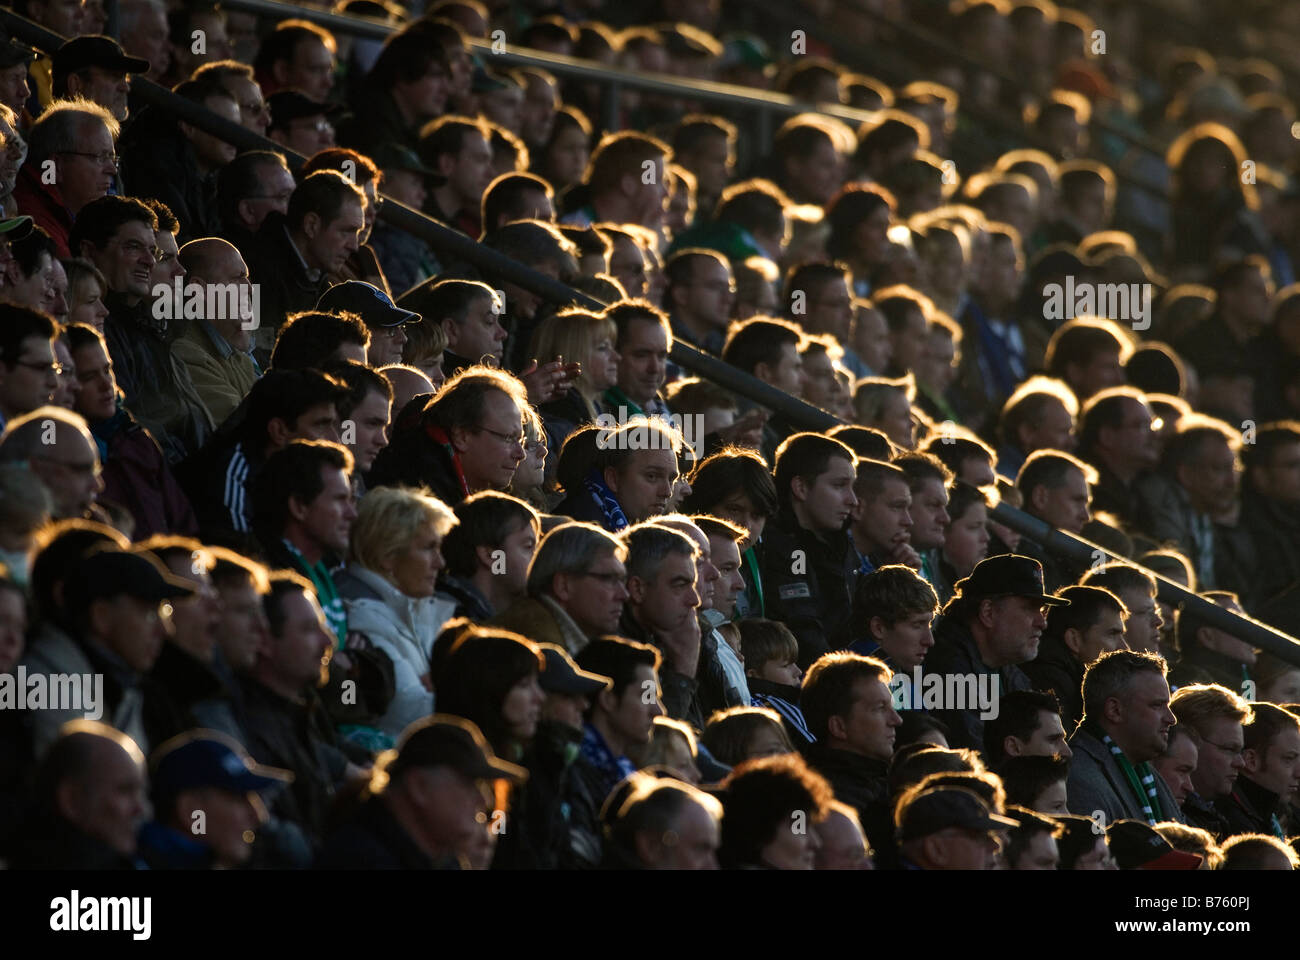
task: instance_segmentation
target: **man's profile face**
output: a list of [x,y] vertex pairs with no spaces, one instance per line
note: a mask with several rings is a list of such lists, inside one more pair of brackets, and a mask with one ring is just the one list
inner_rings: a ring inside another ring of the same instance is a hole
[[620,358],[618,368],[619,386],[628,397],[640,405],[648,404],[656,395],[664,383],[669,345],[668,334],[656,318],[630,320],[626,328],[622,341],[617,348]]
[[357,516],[356,506],[348,474],[341,469],[325,466],[322,470],[323,488],[316,498],[306,505],[302,516],[298,518],[307,535],[324,549],[343,556],[347,552],[351,527]]
[[857,506],[857,498],[853,491],[853,485],[856,474],[854,464],[844,457],[832,456],[827,459],[826,468],[809,483],[806,478],[796,477],[791,481],[791,495],[794,501],[801,504],[805,521],[811,529],[821,532],[840,531]]
[[861,677],[853,684],[853,703],[848,713],[842,716],[844,748],[861,756],[886,761],[892,756],[896,737],[896,728],[903,721],[894,709],[892,693],[883,681],[869,677]]
[[1129,616],[1125,623],[1125,643],[1129,649],[1140,652],[1159,652],[1159,631],[1163,623],[1155,598],[1149,590],[1129,588],[1115,591],[1129,612]]
[[1177,736],[1173,741],[1166,754],[1152,761],[1152,765],[1165,781],[1177,804],[1181,807],[1190,793],[1195,789],[1193,775],[1198,765],[1199,753],[1197,746],[1189,736]]
[[82,781],[67,783],[59,789],[62,797],[66,791],[67,800],[60,805],[67,807],[60,812],[80,831],[104,843],[123,856],[133,856],[136,850],[138,830],[144,819],[146,809],[144,772],[132,757],[116,743],[101,740],[93,749],[93,757]]
[[1042,601],[1034,597],[1012,596],[999,598],[992,601],[992,651],[1002,664],[1024,663],[1033,659],[1037,654],[1040,639],[1047,622]]
[[[641,664],[636,668],[633,680],[617,699],[614,712],[608,715],[609,725],[631,744],[648,744],[652,738],[654,717],[664,714],[660,703],[658,675],[652,666]],[[602,699],[612,697],[612,693],[597,695]]]
[[[700,598],[696,588],[696,560],[689,555],[673,552],[664,557],[654,578],[643,582],[639,606],[642,617],[655,630],[666,633],[681,629],[689,618],[693,617],[700,604]],[[637,586],[634,580],[633,589]]]
[[327,656],[332,649],[335,638],[328,628],[323,614],[314,596],[302,591],[292,591],[281,599],[284,620],[281,631],[272,641],[273,659],[281,676],[296,688],[305,690],[321,685],[327,676],[328,664]]
[[453,440],[459,451],[466,481],[472,493],[484,489],[504,490],[508,488],[517,468],[526,456],[521,414],[513,398],[499,390],[490,390],[484,398],[481,419],[477,429],[456,430]]
[[151,296],[150,284],[152,271],[156,262],[156,231],[144,220],[133,220],[121,225],[116,232],[105,244],[103,248],[93,249],[93,260],[105,277],[111,292],[141,298]]
[[341,207],[339,215],[329,222],[318,221],[315,235],[309,238],[307,258],[314,267],[329,273],[337,273],[342,270],[349,257],[359,249],[361,232],[364,228],[364,214],[361,199],[349,198]]
[[1199,747],[1197,767],[1193,774],[1193,779],[1198,795],[1211,800],[1229,795],[1245,767],[1243,756],[1244,746],[1244,736],[1241,723],[1229,717],[1216,717],[1201,724],[1201,743]]
[[75,152],[54,155],[56,183],[62,200],[74,216],[88,203],[106,195],[117,174],[117,167],[111,159],[115,152],[115,146],[109,128],[96,118],[80,124]]
[[720,841],[719,825],[712,815],[698,803],[687,801],[673,826],[678,842],[669,848],[667,855],[660,865],[660,869],[681,870],[718,870],[717,851]]
[[930,478],[923,481],[913,493],[909,509],[912,522],[910,537],[912,545],[919,551],[942,548],[951,519],[947,513],[948,495],[947,490],[940,479]]
[[1047,831],[1039,831],[1034,834],[1026,848],[1012,867],[1016,870],[1057,870],[1059,863],[1059,856],[1056,840]]
[[1120,702],[1121,713],[1117,732],[1132,745],[1124,748],[1133,762],[1143,762],[1160,756],[1167,749],[1168,733],[1176,718],[1169,707],[1170,696],[1168,684],[1163,675],[1156,671],[1144,670],[1135,675],[1117,698]]
[[859,549],[868,554],[876,555],[889,552],[909,540],[912,527],[911,508],[912,498],[907,483],[900,479],[890,478],[885,480],[879,494],[860,499],[853,530],[855,543]]
[[1267,790],[1278,795],[1285,804],[1293,802],[1300,787],[1300,729],[1291,727],[1282,730],[1273,737],[1262,751],[1252,750],[1246,754],[1246,773],[1252,781]]

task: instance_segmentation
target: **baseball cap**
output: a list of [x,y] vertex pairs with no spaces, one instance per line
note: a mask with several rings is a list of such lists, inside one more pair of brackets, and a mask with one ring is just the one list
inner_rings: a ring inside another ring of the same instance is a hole
[[102,35],[85,35],[66,40],[55,52],[52,59],[54,73],[64,75],[89,67],[93,67],[133,74],[145,74],[151,66],[147,60],[127,55],[117,41],[110,37]]
[[1121,819],[1112,823],[1106,832],[1110,850],[1121,869],[1164,870],[1194,870],[1200,867],[1202,856],[1177,850],[1151,826],[1139,820]]
[[435,714],[406,727],[397,746],[397,755],[389,767],[389,774],[395,775],[410,768],[448,766],[464,776],[476,780],[492,780],[503,779],[517,783],[527,780],[528,770],[498,758],[476,725],[462,718],[445,714]]
[[296,90],[283,90],[272,94],[266,99],[272,118],[268,129],[283,129],[292,121],[309,117],[323,115],[327,117],[334,116],[344,110],[341,105],[316,101]]
[[416,152],[402,145],[390,142],[383,142],[376,146],[369,154],[370,159],[382,170],[395,170],[412,172],[422,175],[433,186],[443,185],[446,181],[445,177],[422,162]]
[[151,780],[156,793],[172,797],[189,788],[214,787],[232,793],[264,792],[278,788],[294,779],[292,771],[257,764],[239,744],[227,735],[214,730],[193,730],[177,736],[159,747],[152,761],[153,771]]
[[0,29],[0,68],[6,68],[29,63],[39,55],[34,49],[12,38],[6,30]]
[[34,220],[29,216],[24,215],[8,218],[0,219],[0,240],[7,242],[17,241],[26,238],[31,232]]
[[954,827],[975,830],[1006,830],[1018,826],[1018,821],[992,813],[982,799],[973,792],[957,787],[938,787],[921,792],[900,812],[897,833],[899,843],[923,837]]
[[518,82],[507,75],[502,76],[488,70],[480,63],[476,63],[471,74],[471,93],[491,93],[519,86]]
[[550,643],[538,644],[546,657],[546,667],[538,679],[543,691],[548,693],[578,695],[595,695],[610,687],[613,683],[608,677],[582,670],[561,647]]
[[125,595],[157,603],[190,596],[195,592],[192,585],[171,574],[154,555],[145,551],[131,552],[115,549],[103,549],[90,554],[79,562],[67,579],[65,589],[69,608],[73,610],[85,610],[93,601]]
[[397,307],[386,293],[368,282],[349,280],[330,287],[319,299],[316,306],[319,311],[345,311],[358,314],[369,327],[391,327],[420,320],[420,314]]
[[1038,600],[1044,604],[1054,606],[1067,606],[1070,601],[1047,594],[1044,587],[1043,570],[1039,561],[1033,558],[1014,554],[987,557],[975,566],[970,576],[958,582],[955,586],[957,592],[962,598],[971,599],[1000,596],[1023,596]]

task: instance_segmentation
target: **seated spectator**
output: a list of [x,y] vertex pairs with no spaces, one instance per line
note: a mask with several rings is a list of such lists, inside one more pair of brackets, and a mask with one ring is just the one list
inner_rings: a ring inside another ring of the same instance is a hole
[[1285,840],[1282,824],[1285,813],[1295,798],[1296,766],[1300,759],[1300,722],[1295,713],[1272,704],[1252,703],[1253,720],[1243,726],[1244,764],[1231,795],[1220,807],[1234,833],[1266,833]]
[[1198,744],[1187,727],[1179,723],[1170,728],[1168,743],[1165,753],[1152,762],[1152,766],[1161,776],[1181,810],[1195,789],[1192,775],[1198,766],[1199,756]]
[[1101,586],[1068,586],[1057,593],[1058,597],[1069,601],[1069,605],[1051,609],[1041,637],[1037,657],[1021,667],[1037,690],[1053,693],[1060,706],[1060,720],[1068,734],[1073,731],[1083,713],[1082,682],[1087,667],[1103,653],[1125,648],[1125,627],[1128,611],[1115,595]]
[[270,355],[269,369],[273,371],[324,369],[337,360],[346,360],[362,364],[366,363],[371,336],[363,320],[354,313],[308,311],[291,314],[276,335],[274,347]]
[[[84,419],[75,413],[51,406],[39,407],[9,423],[0,437],[0,464],[24,464],[40,483],[49,497],[54,519],[106,518],[106,514],[95,504],[101,489],[101,464],[97,445]],[[52,438],[54,443],[43,442]]]
[[[859,558],[858,570],[862,574],[869,574],[879,566],[894,563],[920,568],[921,559],[910,544],[912,525],[910,479],[900,468],[884,461],[863,456],[857,464],[853,490],[859,503],[852,516],[849,532],[853,546]],[[846,440],[838,433],[837,438]]]
[[1067,451],[1074,448],[1075,419],[1078,413],[1078,402],[1073,393],[1061,382],[1045,377],[1032,377],[1022,383],[1003,405],[998,420],[999,447],[998,462],[1003,473],[1012,476],[1018,473],[1028,455],[1040,449]]
[[795,752],[785,732],[780,715],[773,710],[757,707],[733,707],[715,713],[710,717],[703,733],[703,744],[715,760],[734,768],[747,760]]
[[1165,662],[1156,655],[1125,650],[1104,653],[1087,668],[1082,685],[1084,717],[1069,741],[1073,754],[1067,787],[1070,812],[1093,816],[1100,810],[1107,826],[1127,817],[1153,824],[1162,820],[1180,818],[1178,807],[1165,783],[1150,766],[1150,762],[1162,755],[1168,747],[1168,729],[1178,720],[1169,708]]
[[345,385],[348,394],[337,406],[340,422],[340,439],[354,454],[355,468],[352,487],[359,498],[365,493],[363,474],[368,474],[377,456],[387,445],[389,424],[392,416],[392,391],[388,380],[374,368],[349,360],[336,360],[327,365],[327,372]]
[[469,720],[437,714],[407,728],[397,748],[385,756],[381,779],[377,775],[356,813],[330,833],[314,865],[319,869],[463,869],[485,830],[482,787],[500,782],[521,783],[528,774],[523,768],[498,758],[479,730]]
[[433,596],[443,564],[440,546],[457,521],[450,511],[432,496],[412,490],[382,487],[368,493],[361,501],[349,537],[349,562],[335,580],[346,611],[349,647],[367,643],[388,656],[394,673],[394,694],[377,727],[396,739],[407,726],[428,715],[430,706],[429,656],[442,617]]
[[54,351],[54,343],[58,331],[50,318],[36,309],[12,304],[1,304],[0,309],[0,385],[0,429],[10,421],[48,403],[58,386],[58,364]]
[[592,524],[564,523],[553,529],[542,538],[527,569],[526,593],[488,621],[490,625],[525,633],[542,643],[552,643],[577,656],[589,642],[602,635],[617,633],[627,597],[626,544]]
[[1067,813],[1067,782],[1069,767],[1068,758],[1061,756],[1025,756],[1007,757],[998,770],[1006,792],[1008,802],[1041,814],[1055,816]]
[[1159,455],[1155,433],[1151,426],[1153,415],[1142,394],[1130,387],[1112,387],[1094,394],[1083,406],[1079,424],[1079,455],[1098,470],[1098,479],[1092,486],[1092,509],[1112,513],[1127,524],[1136,521],[1139,505],[1135,485],[1141,475],[1157,466]]
[[295,182],[282,155],[278,152],[257,150],[240,153],[220,170],[217,177],[216,200],[221,229],[220,236],[238,248],[242,255],[249,255],[256,234],[271,212],[287,215],[289,201],[295,188]]
[[[584,205],[559,218],[561,223],[586,227],[597,223],[636,224],[657,231],[663,220],[667,197],[665,169],[672,158],[672,149],[656,138],[631,130],[626,130],[604,136],[593,152],[583,182]],[[643,174],[653,166],[654,176],[647,179]]]
[[934,787],[924,781],[900,795],[895,808],[896,835],[903,869],[936,870],[990,870],[1005,832],[1019,825],[1017,821],[993,812],[976,793],[962,787]]
[[[441,262],[426,241],[384,222],[378,222],[371,233],[370,242],[393,292],[400,295],[441,272]],[[445,178],[424,164],[413,149],[381,142],[373,145],[367,144],[371,158],[381,171],[385,196],[415,210],[423,210],[428,200],[429,190],[445,183]]]
[[455,604],[451,616],[464,616],[478,622],[489,619],[526,595],[528,572],[541,534],[540,519],[532,508],[514,497],[493,491],[484,491],[470,497],[456,507],[456,525],[448,530],[442,544],[442,553],[446,560],[446,568],[440,578],[439,599]]
[[641,768],[652,768],[686,783],[697,786],[701,783],[702,775],[698,764],[701,759],[696,735],[692,727],[687,723],[664,716],[655,717],[651,742],[643,749],[636,752]]
[[450,377],[466,367],[482,363],[499,366],[503,358],[504,344],[507,335],[501,319],[504,312],[504,304],[490,286],[476,281],[449,279],[421,285],[400,297],[401,306],[420,315],[422,323],[441,328],[445,337],[441,369],[446,377]]
[[[1176,617],[1176,642],[1181,657],[1170,672],[1171,689],[1194,684],[1220,684],[1228,689],[1250,694],[1254,687],[1250,672],[1258,657],[1254,645],[1218,627],[1211,626],[1193,611],[1182,609]],[[1241,615],[1245,613],[1235,594],[1225,591],[1207,591],[1199,595],[1219,607]]]
[[1036,690],[1021,690],[1003,694],[1000,700],[998,716],[989,718],[985,724],[985,743],[984,758],[992,769],[999,769],[1004,761],[1012,758],[1053,756],[1068,759],[1073,755],[1067,742],[1068,734],[1063,726],[1057,701],[1051,694]]
[[907,475],[911,497],[909,512],[912,523],[908,543],[920,558],[919,574],[930,583],[942,587],[942,578],[939,568],[941,550],[944,544],[951,519],[948,513],[948,486],[953,482],[953,475],[938,457],[913,451],[897,456],[893,462]]
[[1207,831],[1180,823],[1170,821],[1157,824],[1155,828],[1158,834],[1177,850],[1203,857],[1198,870],[1215,870],[1220,869],[1222,858],[1222,851]]
[[[721,352],[724,361],[771,386],[797,396],[803,395],[805,383],[800,352],[804,336],[800,327],[788,321],[758,317],[731,325]],[[761,451],[769,464],[775,461],[777,447],[796,431],[782,416],[770,416],[764,426]]]
[[484,233],[484,225],[481,218],[483,197],[493,177],[490,131],[481,120],[464,116],[445,115],[432,120],[420,129],[416,149],[422,163],[437,173],[445,182],[429,190],[425,209],[431,216],[472,238],[480,238]]
[[934,641],[931,625],[939,607],[933,588],[910,568],[896,564],[879,568],[858,579],[854,590],[853,621],[862,634],[849,648],[854,652],[877,657],[895,673],[910,677],[914,668],[921,666]]
[[61,726],[56,740],[36,770],[33,813],[19,836],[9,862],[14,869],[110,870],[139,869],[142,865],[137,858],[137,834],[147,815],[145,757],[133,738],[107,725],[89,720],[77,720]]
[[598,452],[591,470],[579,487],[566,491],[566,497],[555,508],[556,512],[580,521],[597,523],[613,533],[666,512],[678,475],[678,455],[682,447],[681,433],[663,419],[635,416],[613,429],[603,425],[597,443]]
[[1155,830],[1153,826],[1136,819],[1124,819],[1110,823],[1106,830],[1108,846],[1120,870],[1195,870],[1200,868],[1201,859],[1200,855],[1179,851]]
[[72,258],[63,263],[70,284],[66,298],[68,308],[67,323],[82,322],[102,332],[108,312],[102,301],[108,290],[107,284],[103,276],[93,264],[82,258]]
[[1217,869],[1221,871],[1232,870],[1300,870],[1300,856],[1286,843],[1272,836],[1247,834],[1235,836],[1222,845],[1222,859]]
[[814,870],[818,839],[812,829],[826,818],[833,797],[830,784],[821,776],[806,766],[796,753],[748,761],[732,772],[719,786],[723,807],[723,830],[718,862],[726,869]]
[[[1089,507],[1092,487],[1099,480],[1096,470],[1077,458],[1059,451],[1039,450],[1028,456],[1017,475],[1016,484],[1023,498],[1025,511],[1055,529],[1079,536],[1090,519]],[[1022,537],[1019,547],[1021,553],[1035,558],[1043,566],[1045,584],[1050,591],[1056,591],[1076,581],[1082,572],[1030,538]]]
[[868,846],[855,810],[850,806],[834,799],[830,804],[826,819],[815,827],[820,845],[816,855],[815,866],[817,870],[866,870],[875,869],[871,851]]
[[953,584],[971,574],[975,566],[987,556],[991,537],[988,528],[988,513],[989,501],[984,491],[967,483],[956,481],[950,486],[947,508],[949,522],[939,560],[940,587],[950,596]]
[[[233,869],[246,865],[254,855],[253,834],[267,818],[263,795],[282,788],[293,775],[288,771],[256,764],[238,743],[212,731],[196,730],[162,744],[152,758],[151,799],[155,818],[142,829],[140,854],[153,869]],[[198,813],[205,829],[194,831]]]
[[1095,821],[1089,817],[1065,814],[1053,817],[1065,830],[1057,839],[1059,857],[1058,870],[1114,870],[1118,868],[1109,851],[1106,833],[1097,831]]
[[1160,652],[1160,629],[1164,624],[1156,600],[1157,588],[1155,578],[1136,565],[1116,561],[1104,564],[1091,571],[1083,578],[1082,585],[1107,589],[1120,600],[1128,614],[1125,624],[1124,640],[1127,647],[1134,651]]
[[419,27],[417,22],[387,38],[362,82],[358,104],[365,103],[340,130],[341,141],[366,150],[381,143],[408,149],[417,147],[421,125],[440,116],[446,108],[452,80],[451,67],[441,45],[430,43]]
[[802,672],[797,665],[799,651],[797,639],[783,623],[759,618],[745,618],[738,623],[746,673],[746,682],[751,694],[751,704],[755,707],[772,709],[777,713],[790,742],[806,746],[815,740],[800,707]]
[[617,332],[614,348],[618,356],[618,382],[602,395],[604,409],[614,415],[617,422],[622,424],[632,415],[667,416],[671,413],[660,394],[666,378],[667,355],[673,340],[668,316],[645,300],[633,299],[612,304],[602,314],[614,322]]
[[250,64],[234,59],[224,59],[214,57],[185,74],[196,80],[202,80],[209,76],[219,82],[224,90],[235,100],[239,108],[241,125],[260,136],[265,136],[270,119],[269,109],[260,87],[254,78],[254,72]]
[[1017,822],[1017,826],[1010,828],[1006,836],[1006,845],[1002,851],[1003,860],[1009,870],[1058,870],[1060,858],[1056,839],[1062,835],[1064,828],[1052,819],[1022,806],[1017,805],[1007,807],[1007,816]]
[[611,868],[661,870],[700,870],[717,869],[719,848],[724,808],[717,798],[690,785],[672,780],[658,780],[647,776],[642,777],[614,814],[610,827],[605,865]]
[[538,409],[545,427],[546,443],[549,449],[558,451],[572,432],[579,426],[596,421],[603,393],[618,384],[619,355],[613,346],[618,333],[613,321],[604,316],[576,309],[567,309],[545,319],[534,332],[529,355],[539,358],[576,360],[582,367],[569,389]]
[[[330,147],[313,154],[301,168],[300,177],[306,177],[320,170],[331,170],[342,173],[349,182],[361,189],[364,200],[363,209],[363,227],[358,237],[358,247],[339,268],[329,271],[327,281],[336,285],[349,282],[363,282],[379,289],[388,297],[389,287],[376,253],[369,243],[382,201],[379,196],[379,189],[382,182],[382,172],[369,157],[354,150],[340,147]],[[358,307],[350,307],[358,313],[364,312]]]

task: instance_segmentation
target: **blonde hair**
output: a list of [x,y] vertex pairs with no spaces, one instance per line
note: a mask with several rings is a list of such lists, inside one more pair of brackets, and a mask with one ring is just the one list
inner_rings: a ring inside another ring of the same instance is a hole
[[361,501],[350,537],[351,557],[358,565],[375,572],[381,572],[386,563],[409,548],[425,526],[431,526],[438,536],[444,536],[457,522],[455,514],[426,488],[379,487],[369,492]]
[[[568,309],[545,319],[534,332],[529,353],[544,363],[558,355],[568,360],[579,360],[585,367],[574,382],[589,408],[596,393],[589,381],[589,372],[585,369],[586,357],[602,338],[608,338],[612,346],[617,340],[617,327],[612,319],[585,310]],[[591,411],[594,420],[594,407]]]

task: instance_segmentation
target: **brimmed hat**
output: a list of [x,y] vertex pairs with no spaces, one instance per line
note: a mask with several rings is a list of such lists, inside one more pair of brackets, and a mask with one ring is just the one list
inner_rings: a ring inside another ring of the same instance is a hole
[[1022,596],[1038,600],[1044,604],[1054,606],[1068,606],[1070,601],[1047,594],[1044,586],[1043,569],[1039,561],[1033,558],[1014,554],[1008,554],[986,558],[975,566],[970,576],[955,584],[955,591],[963,600],[970,599],[974,600],[1002,596]]
[[971,791],[957,787],[938,787],[921,792],[901,811],[897,831],[898,842],[902,843],[953,828],[989,831],[1007,830],[1018,826],[1017,821],[992,813],[982,799]]
[[1122,819],[1111,824],[1107,831],[1110,850],[1121,869],[1164,870],[1194,870],[1200,867],[1202,856],[1177,850],[1151,826],[1138,820]]

